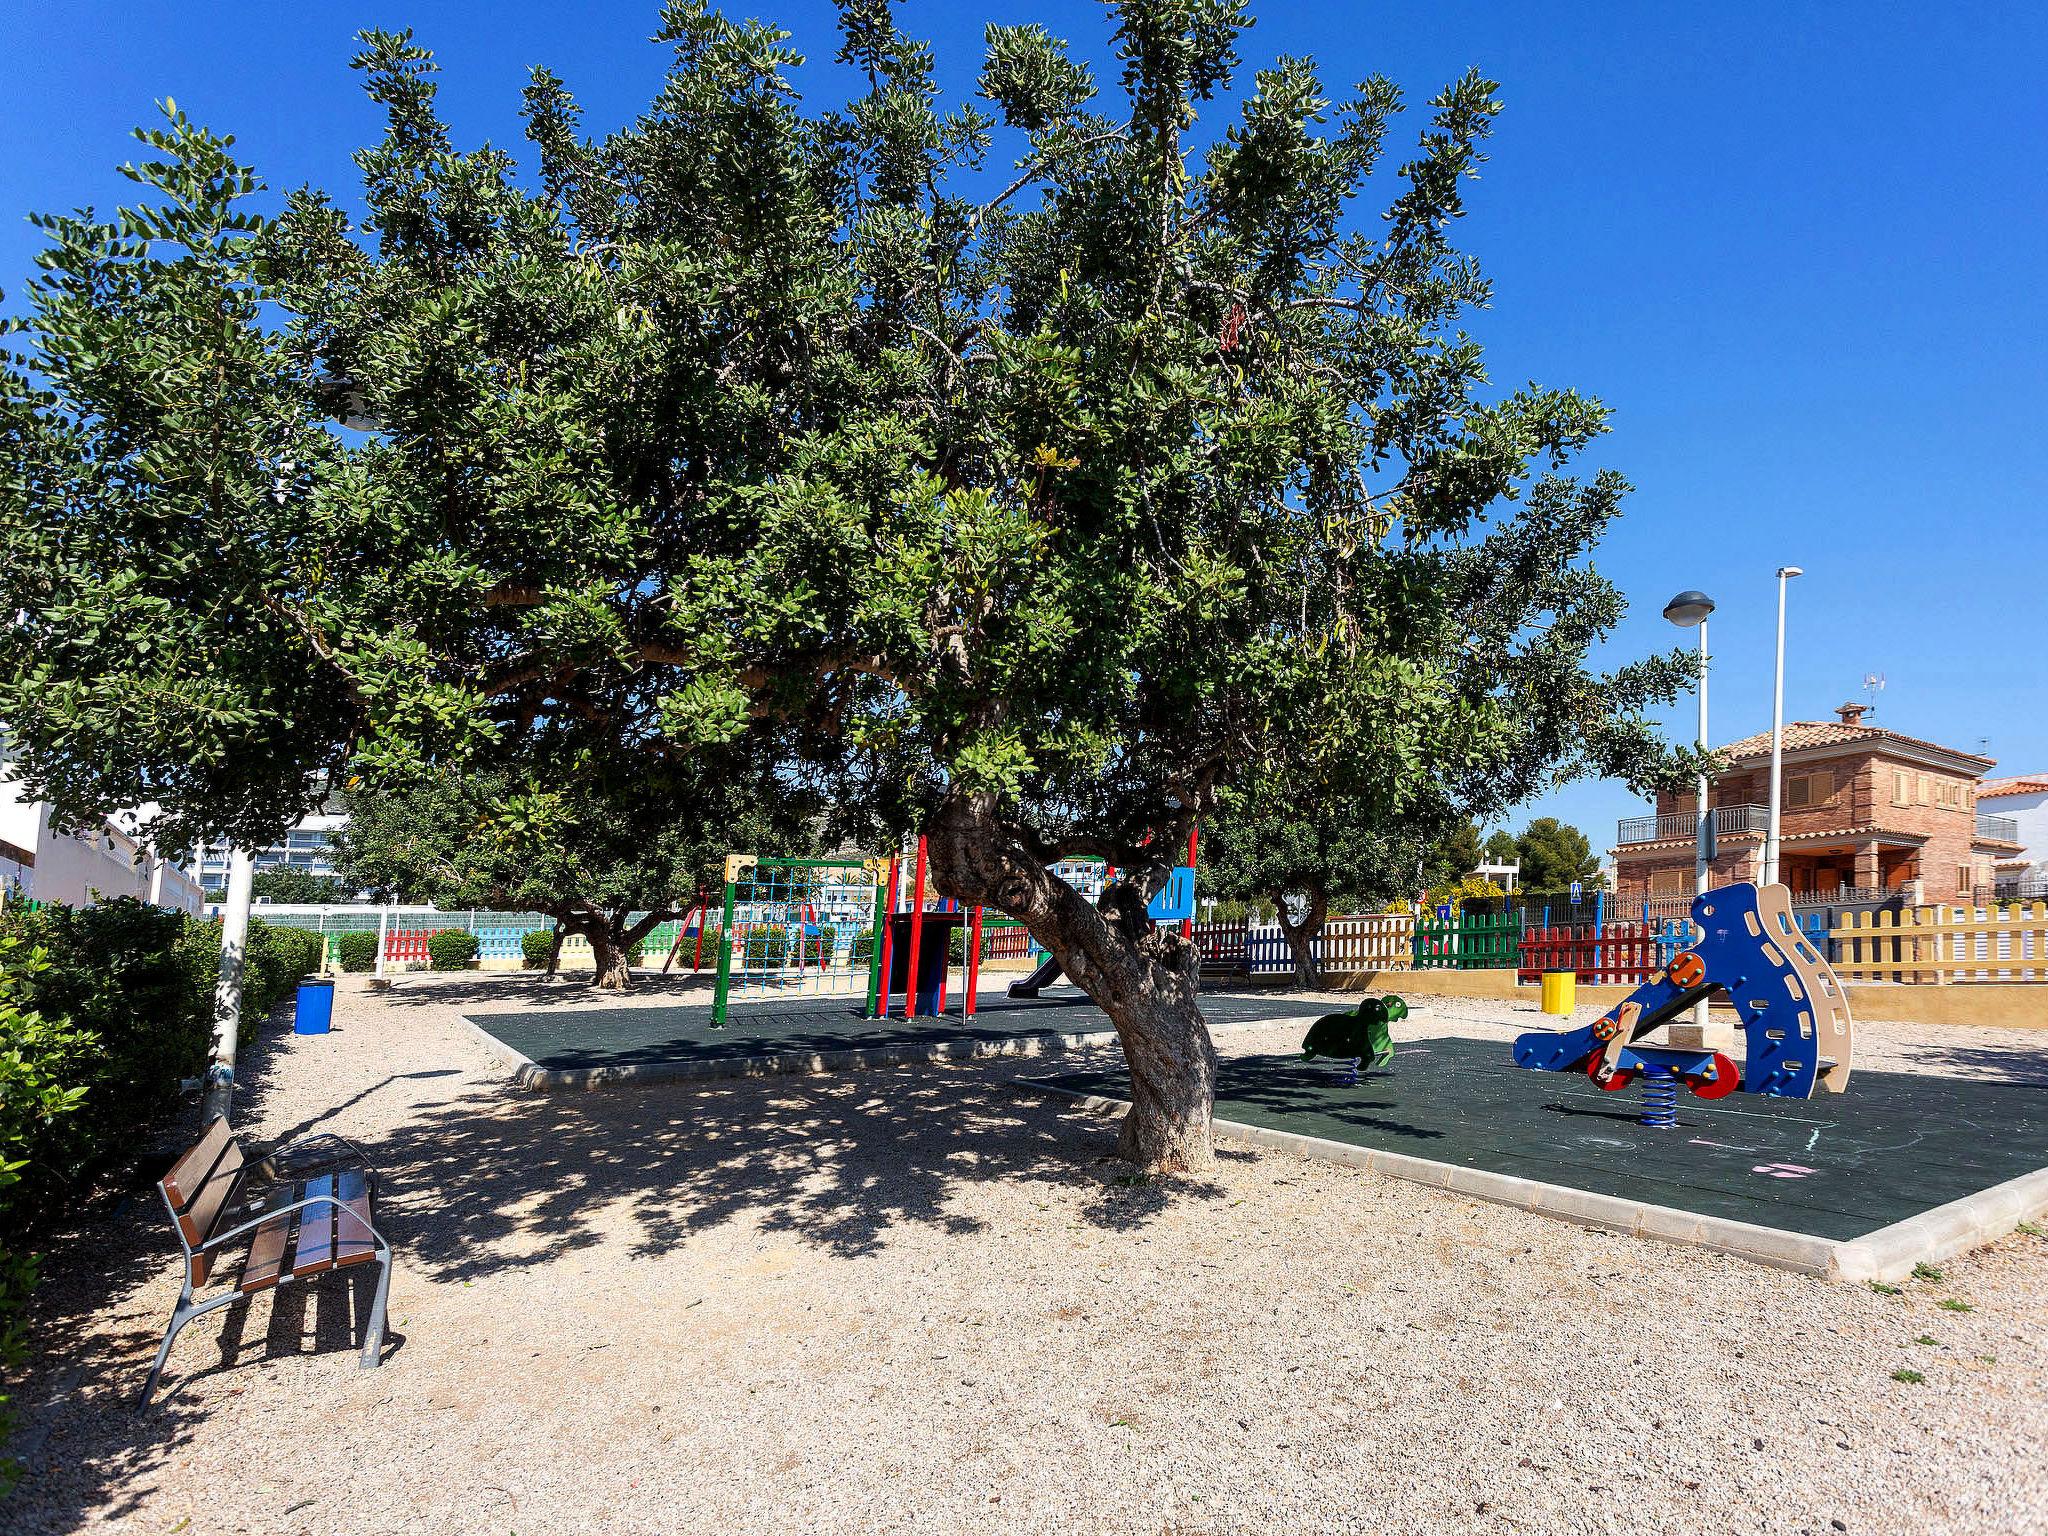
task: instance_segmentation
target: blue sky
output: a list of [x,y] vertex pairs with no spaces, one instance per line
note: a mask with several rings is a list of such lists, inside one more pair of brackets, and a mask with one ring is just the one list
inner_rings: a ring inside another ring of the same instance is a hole
[[[1676,589],[1698,586],[1716,599],[1712,701],[1716,741],[1768,727],[1775,567],[1795,562],[1787,713],[1809,719],[1858,694],[1865,672],[1888,676],[1875,723],[1997,756],[2004,772],[2048,771],[2048,430],[2047,160],[2038,64],[2048,53],[2048,13],[2033,5],[1732,4],[1702,9],[1641,4],[1268,4],[1244,46],[1247,64],[1308,53],[1336,85],[1385,72],[1418,102],[1470,64],[1501,81],[1507,108],[1462,236],[1496,280],[1495,309],[1473,319],[1496,382],[1570,384],[1609,402],[1615,429],[1584,463],[1616,466],[1638,487],[1598,561],[1634,604],[1610,649],[1617,660],[1677,639],[1658,611]],[[328,5],[72,2],[36,8],[33,39],[10,54],[0,101],[0,278],[12,308],[38,243],[26,213],[120,199],[128,130],[170,94],[197,120],[230,133],[273,188],[311,181],[343,196],[355,186],[349,154],[378,131],[347,62],[357,28],[412,26],[444,63],[443,106],[461,139],[524,148],[515,109],[527,68],[544,62],[566,78],[599,130],[643,107],[661,72],[653,3],[450,0],[344,0]],[[1095,3],[908,4],[907,26],[933,39],[947,86],[967,92],[979,65],[981,22],[1040,20],[1100,63],[1107,29]],[[816,99],[834,97],[832,10],[815,0],[733,6],[780,21],[815,62],[803,78]],[[1527,808],[1579,822],[1601,847],[1636,802],[1617,785],[1580,783]],[[1691,700],[1671,712],[1674,735],[1692,734]]]

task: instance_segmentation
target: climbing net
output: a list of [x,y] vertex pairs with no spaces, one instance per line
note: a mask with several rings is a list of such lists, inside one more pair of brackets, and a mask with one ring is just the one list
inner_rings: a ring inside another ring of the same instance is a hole
[[759,859],[736,863],[728,888],[719,998],[864,993],[869,985],[880,882],[872,864],[857,860]]

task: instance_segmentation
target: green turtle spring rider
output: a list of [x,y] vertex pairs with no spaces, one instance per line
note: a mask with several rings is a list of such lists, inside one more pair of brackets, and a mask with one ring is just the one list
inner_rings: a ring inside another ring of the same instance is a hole
[[[1739,883],[1711,890],[1694,899],[1691,917],[1700,937],[1692,947],[1678,953],[1620,1004],[1587,1027],[1559,1033],[1540,1031],[1523,1034],[1513,1044],[1516,1065],[1546,1071],[1583,1071],[1602,1090],[1615,1091],[1643,1078],[1643,1125],[1673,1128],[1680,1084],[1702,1099],[1719,1099],[1738,1089],[1769,1096],[1803,1098],[1847,1089],[1851,1066],[1853,1029],[1846,992],[1828,963],[1799,931],[1785,886]],[[1712,1049],[1648,1041],[1645,1036],[1683,1016],[1718,990],[1733,1004],[1746,1046],[1743,1066]]]
[[1314,1021],[1304,1037],[1302,1049],[1303,1060],[1312,1060],[1318,1056],[1347,1063],[1346,1084],[1356,1084],[1361,1073],[1384,1069],[1394,1057],[1390,1024],[1407,1016],[1409,1008],[1400,997],[1389,996],[1363,998],[1355,1010],[1327,1014]]

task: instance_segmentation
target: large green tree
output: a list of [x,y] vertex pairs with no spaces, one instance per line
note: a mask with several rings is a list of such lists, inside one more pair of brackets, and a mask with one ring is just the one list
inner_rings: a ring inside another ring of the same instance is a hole
[[1585,834],[1579,829],[1552,816],[1533,819],[1516,840],[1516,853],[1521,862],[1520,884],[1534,892],[1560,892],[1568,890],[1573,881],[1591,882],[1599,870],[1599,860]]
[[[37,781],[69,804],[162,802],[172,823],[266,835],[338,758],[372,782],[534,759],[532,737],[557,734],[605,775],[719,750],[774,785],[828,785],[848,829],[927,829],[939,891],[1017,915],[1116,1022],[1133,1080],[1121,1151],[1162,1169],[1206,1164],[1215,1066],[1187,944],[1143,915],[1189,829],[1225,790],[1295,753],[1330,766],[1327,790],[1386,818],[1478,785],[1601,770],[1647,783],[1660,755],[1644,713],[1685,679],[1670,657],[1594,674],[1586,659],[1623,604],[1583,559],[1620,508],[1621,479],[1556,473],[1604,428],[1604,409],[1571,389],[1494,389],[1464,325],[1493,295],[1451,235],[1499,108],[1492,82],[1468,74],[1433,96],[1405,155],[1387,155],[1405,101],[1383,78],[1334,94],[1302,58],[1258,72],[1223,131],[1196,137],[1202,106],[1235,80],[1247,17],[1238,0],[1132,0],[1111,10],[1117,76],[1108,90],[1040,26],[991,26],[978,104],[941,102],[928,48],[898,31],[887,0],[843,0],[840,58],[862,84],[851,103],[807,109],[787,34],[672,0],[657,34],[673,62],[644,115],[591,138],[564,83],[536,70],[525,100],[538,177],[523,183],[505,151],[458,148],[435,109],[432,62],[406,35],[367,34],[359,65],[389,129],[362,154],[364,222],[309,189],[265,219],[227,145],[174,118],[137,174],[150,196],[111,223],[59,218],[0,410],[8,544],[0,601],[25,617],[0,639],[0,703]],[[1098,909],[1047,871],[1063,854],[1106,858],[1120,873]]]

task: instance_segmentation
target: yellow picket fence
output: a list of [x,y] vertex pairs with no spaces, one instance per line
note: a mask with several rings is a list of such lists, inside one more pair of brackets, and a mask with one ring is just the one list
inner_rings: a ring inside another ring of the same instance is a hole
[[1847,913],[1832,931],[1835,971],[1847,980],[1939,984],[1958,982],[2048,983],[2048,903],[2026,907],[1986,908],[1921,907],[1901,912]]

